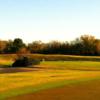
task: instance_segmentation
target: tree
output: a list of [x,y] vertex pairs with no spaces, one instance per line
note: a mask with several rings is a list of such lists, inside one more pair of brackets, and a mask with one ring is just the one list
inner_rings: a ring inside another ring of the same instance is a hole
[[28,48],[31,53],[41,53],[44,48],[44,46],[45,44],[40,41],[35,41],[32,43],[28,44]]
[[14,53],[12,47],[13,49],[13,41],[11,40],[10,39],[7,43],[7,44],[4,50],[5,53]]
[[20,50],[21,48],[25,47],[25,45],[22,40],[23,39],[17,38],[13,41],[13,48],[12,48],[14,52],[16,52]]
[[84,35],[80,37],[81,42],[82,40],[83,51],[85,55],[94,55],[95,53],[95,40],[96,40],[94,36],[88,35]]
[[4,51],[6,52],[4,53],[17,53],[21,48],[25,47],[25,45],[22,40],[23,39],[17,38],[13,41],[11,40],[8,41],[6,47]]
[[45,51],[48,55],[49,53],[52,54],[56,54],[61,53],[60,48],[61,50],[61,45],[62,43],[58,41],[52,41],[48,43],[47,43],[45,47]]
[[83,50],[84,50],[81,39],[79,38],[76,39],[70,43],[70,54],[79,55],[81,55]]
[[16,55],[17,53],[17,58],[19,58],[25,56],[27,57],[29,53],[30,55],[30,51],[25,47],[21,48],[20,47],[19,51],[17,51]]
[[96,39],[95,44],[95,49],[96,55],[100,55],[100,40],[98,39]]
[[7,45],[7,41],[4,41],[0,40],[0,53],[6,53],[4,51]]

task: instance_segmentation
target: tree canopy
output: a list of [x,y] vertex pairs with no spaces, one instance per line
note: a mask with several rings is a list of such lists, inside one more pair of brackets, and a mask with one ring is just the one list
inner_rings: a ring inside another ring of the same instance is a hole
[[33,41],[33,42],[26,45],[23,41],[22,39],[18,38],[17,38],[12,41],[13,40],[5,41],[0,40],[0,52],[1,54],[6,53],[17,53],[21,54],[32,53],[49,54],[64,54],[68,55],[66,54],[71,55],[100,55],[100,40],[95,38],[94,36],[88,35],[82,35],[82,36],[70,42],[67,41],[63,42],[56,41],[52,41],[48,43],[44,43],[41,41]]

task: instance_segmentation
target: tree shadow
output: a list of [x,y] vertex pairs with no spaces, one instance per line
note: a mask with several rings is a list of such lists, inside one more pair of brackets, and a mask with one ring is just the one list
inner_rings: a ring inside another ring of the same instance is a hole
[[24,67],[14,67],[11,65],[0,65],[0,74],[11,73],[25,72],[39,71],[41,70],[41,67],[34,66]]

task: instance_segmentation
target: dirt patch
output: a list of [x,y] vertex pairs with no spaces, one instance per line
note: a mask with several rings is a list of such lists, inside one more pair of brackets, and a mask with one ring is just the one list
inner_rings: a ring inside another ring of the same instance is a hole
[[24,95],[8,99],[9,100],[100,100],[100,81],[90,81],[92,82],[81,83],[83,84],[71,85],[62,87],[53,89],[45,90],[35,93],[31,94]]

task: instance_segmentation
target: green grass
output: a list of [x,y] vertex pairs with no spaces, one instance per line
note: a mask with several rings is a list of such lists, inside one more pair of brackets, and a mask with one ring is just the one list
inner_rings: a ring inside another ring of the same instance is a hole
[[[100,56],[79,56],[73,55],[75,56],[71,55],[52,55],[38,54],[28,54],[27,56],[32,58],[39,59],[45,59],[47,61],[100,61]],[[0,54],[0,59],[7,59],[7,60],[11,59],[12,60],[16,58],[18,56],[15,54]]]
[[[99,62],[82,62],[84,63],[77,61],[79,62],[70,62],[72,61],[65,62],[61,61],[57,62],[53,61],[55,62],[43,62],[38,66],[37,70],[30,72],[23,72],[13,73],[7,74],[9,73],[0,74],[0,100],[8,97],[20,95],[27,93],[35,92],[41,90],[49,88],[59,87],[60,86],[67,85],[72,83],[76,83],[85,81],[95,79],[98,77],[100,77],[100,72],[98,71],[94,71],[93,68],[90,72],[91,66],[93,67],[97,70],[99,66]],[[87,68],[88,66],[89,71],[84,71],[83,69],[85,65],[87,65],[88,64]],[[74,70],[75,69],[77,69],[78,67],[78,70]],[[75,68],[73,69],[73,65]],[[70,68],[71,70],[68,69]]]
[[44,66],[48,68],[55,69],[65,69],[69,70],[67,69],[74,70],[91,70],[89,71],[94,70],[96,71],[97,69],[97,71],[100,70],[100,62],[84,61],[48,61],[46,62],[41,62],[41,66]]
[[6,91],[5,93],[1,93],[0,96],[0,100],[6,100],[7,98],[21,95],[29,93],[32,93],[40,91],[47,89],[55,88],[62,87],[68,85],[73,85],[82,84],[86,82],[94,81],[100,79],[99,77],[95,77],[97,78],[91,78],[76,80],[65,80],[53,82],[45,83],[47,84],[42,84],[34,86],[30,86],[21,88],[19,89],[15,89],[11,91]]
[[[100,75],[100,62],[94,61],[44,61],[40,63],[41,64],[36,66],[38,67],[34,69],[36,70],[30,72],[26,72],[10,73],[6,73],[0,74],[0,100],[3,100],[9,97],[20,95],[28,93],[31,93],[45,89],[60,87],[65,85],[76,84],[77,84],[92,80],[99,79]],[[1,61],[0,64],[5,66],[6,65],[10,65],[12,64],[12,60],[8,59],[8,60],[1,57]],[[14,68],[15,70],[18,68]],[[11,69],[6,69],[9,70]]]

